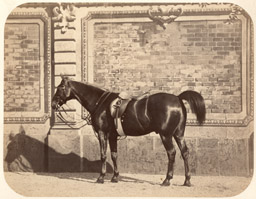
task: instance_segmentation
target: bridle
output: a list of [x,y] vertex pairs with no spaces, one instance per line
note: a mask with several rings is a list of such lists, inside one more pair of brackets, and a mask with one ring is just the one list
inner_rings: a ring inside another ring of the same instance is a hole
[[[62,111],[66,114],[67,117],[71,118],[67,113],[67,112],[63,107],[58,105],[56,111],[58,111],[56,115],[60,120],[71,128],[74,129],[81,128],[87,125],[92,125],[92,119],[91,121],[92,116],[96,114],[96,113],[102,105],[107,99],[110,96],[111,92],[105,91],[104,92],[99,98],[95,104],[95,108],[93,112],[91,113],[90,114],[87,110],[87,115],[81,119],[82,120],[75,123],[79,123],[78,124],[83,122],[86,121],[86,123],[81,125],[80,127],[74,127],[73,122],[71,121],[69,121],[63,116]],[[60,98],[59,101],[59,102],[63,103],[62,105],[65,104],[69,107],[65,102],[64,104],[63,102],[65,101]],[[82,116],[76,113],[76,115],[77,115],[82,118]],[[60,107],[63,110],[61,111],[60,112]]]

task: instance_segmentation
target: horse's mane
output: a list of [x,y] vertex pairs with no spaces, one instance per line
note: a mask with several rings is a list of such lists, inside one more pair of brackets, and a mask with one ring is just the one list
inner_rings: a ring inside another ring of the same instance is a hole
[[106,91],[108,90],[104,88],[100,88],[101,86],[97,84],[94,83],[82,82],[69,79],[69,81],[74,82],[78,84],[79,84],[83,85],[88,86],[96,90],[99,90]]

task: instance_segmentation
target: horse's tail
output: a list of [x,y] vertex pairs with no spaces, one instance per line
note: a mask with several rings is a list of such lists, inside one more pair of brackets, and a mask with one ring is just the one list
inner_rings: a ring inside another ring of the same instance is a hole
[[206,113],[206,110],[204,100],[202,96],[197,92],[193,91],[183,91],[178,97],[182,100],[186,100],[189,104],[193,113],[195,113],[195,114],[200,125],[204,122]]

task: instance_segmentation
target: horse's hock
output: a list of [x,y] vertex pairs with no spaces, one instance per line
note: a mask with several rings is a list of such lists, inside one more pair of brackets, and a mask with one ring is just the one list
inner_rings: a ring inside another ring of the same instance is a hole
[[[70,102],[64,108],[69,115],[63,114],[75,129],[69,127],[56,117],[50,106],[52,94],[60,81],[60,75],[64,74],[77,80],[96,84],[111,91],[118,92],[126,91],[134,97],[150,90],[151,93],[166,92],[177,95],[186,90],[194,90],[201,93],[205,100],[207,113],[205,125],[198,126],[193,115],[189,112],[185,136],[190,153],[189,164],[193,175],[228,175],[247,176],[253,173],[253,120],[253,47],[252,20],[244,10],[237,14],[237,19],[231,20],[230,15],[233,7],[228,4],[208,4],[205,8],[197,4],[165,4],[134,4],[130,3],[120,4],[98,4],[74,3],[75,11],[67,24],[54,16],[53,11],[59,5],[50,3],[38,4],[23,4],[10,13],[5,26],[5,49],[4,110],[5,170],[62,172],[63,171],[89,171],[98,172],[100,168],[99,144],[90,126],[81,127],[79,121],[86,116],[86,111],[76,102]],[[158,135],[153,133],[142,137],[129,137],[118,141],[118,159],[120,172],[165,174],[167,161],[166,153]],[[179,7],[183,10],[173,21],[167,21],[163,24],[158,20],[149,17],[149,9],[155,15],[159,14],[172,15],[164,10]],[[179,150],[176,151],[175,174],[183,174],[185,170]],[[113,172],[111,158],[108,152],[108,171]],[[64,3],[63,10],[67,7]]]

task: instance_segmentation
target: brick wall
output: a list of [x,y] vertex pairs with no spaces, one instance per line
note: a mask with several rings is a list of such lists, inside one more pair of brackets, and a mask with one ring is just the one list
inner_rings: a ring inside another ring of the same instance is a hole
[[[163,91],[178,94],[184,90],[193,89],[201,92],[206,100],[207,112],[226,113],[235,113],[241,111],[241,56],[242,52],[241,39],[241,21],[228,26],[221,21],[188,21],[174,22],[168,25],[166,31],[153,23],[125,23],[119,18],[119,23],[98,23],[94,21],[101,21],[100,17],[107,21],[104,9],[113,11],[115,16],[115,9],[105,5],[92,8],[86,6],[76,7],[76,21],[70,22],[67,32],[63,33],[55,20],[44,21],[44,40],[44,48],[49,44],[51,51],[46,52],[52,55],[52,69],[53,81],[50,90],[57,86],[61,80],[60,73],[79,81],[81,76],[90,75],[91,70],[87,71],[87,67],[93,68],[95,82],[112,91],[119,91],[126,90],[135,95],[151,89],[151,93]],[[55,118],[49,132],[49,120],[44,124],[34,124],[34,120],[27,124],[5,124],[4,139],[4,158],[8,153],[9,133],[20,134],[24,131],[25,135],[25,145],[20,148],[15,147],[14,152],[23,153],[21,157],[26,157],[28,165],[35,171],[79,171],[100,172],[100,159],[99,144],[90,125],[79,129],[71,129],[68,125],[63,125]],[[253,121],[246,127],[232,127],[220,124],[219,126],[186,126],[186,138],[190,153],[190,167],[193,175],[241,175],[245,176],[253,172],[253,166],[248,164],[253,162],[252,152],[248,153],[248,149],[252,150],[253,142]],[[39,109],[39,45],[39,28],[36,22],[21,24],[6,24],[5,35],[5,86],[4,101],[5,111],[12,111],[13,116],[18,111],[35,111]],[[167,155],[159,137],[153,134],[137,138],[129,137],[118,142],[120,172],[166,174]],[[68,113],[67,120],[81,121],[80,105],[72,100],[68,106],[63,106]],[[184,173],[183,162],[177,148],[175,175]],[[27,12],[35,12],[39,9],[43,10],[51,15],[55,4],[47,9],[35,8],[25,8],[17,11],[23,14]],[[109,149],[107,167],[113,170]],[[138,8],[133,6],[129,6],[123,9],[134,11]],[[243,95],[249,95],[250,83],[248,89],[244,91]],[[46,31],[47,23],[52,23],[51,28]],[[126,18],[123,21],[133,21],[133,18]],[[247,76],[251,70],[248,62]],[[95,32],[90,32],[92,23]],[[52,41],[46,37],[52,34]],[[99,17],[91,21],[93,15]],[[247,44],[243,43],[247,49],[242,50],[249,50]],[[253,56],[250,51],[245,55]],[[5,170],[9,169],[5,161]],[[86,16],[93,9],[90,17]],[[31,18],[31,13],[29,13],[27,18]],[[93,48],[88,44],[94,44]],[[18,158],[24,163],[22,158]]]
[[5,39],[4,37],[5,46],[4,57],[5,55],[4,82],[4,111],[20,112],[35,111],[39,111],[40,107],[40,75],[39,34],[39,24],[9,24],[7,23],[5,27]]
[[178,94],[182,91],[190,89],[201,92],[206,101],[207,111],[211,113],[238,113],[242,111],[241,96],[241,54],[242,50],[241,39],[241,22],[239,21],[231,25],[226,24],[222,21],[184,21],[180,22],[174,22],[168,25],[165,31],[159,26],[152,23],[96,23],[94,26],[94,81],[113,91],[119,92],[123,90],[127,91],[136,96],[144,91],[151,90],[151,93],[160,92],[167,92]]

